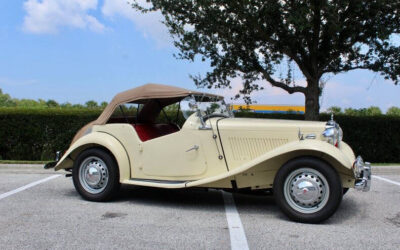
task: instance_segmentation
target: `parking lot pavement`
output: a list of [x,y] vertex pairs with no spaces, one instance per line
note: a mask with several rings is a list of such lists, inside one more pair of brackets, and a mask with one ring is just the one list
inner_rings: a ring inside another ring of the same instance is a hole
[[[0,200],[0,249],[63,249],[67,248],[78,249],[112,249],[121,248],[144,249],[231,249],[230,231],[224,206],[224,200],[220,191],[212,190],[207,192],[202,190],[170,190],[124,187],[116,200],[105,203],[90,202],[82,200],[75,190],[70,178],[58,177],[29,188]],[[235,194],[234,199],[248,245],[249,249],[280,249],[284,248],[301,249],[307,248],[340,249],[356,248],[369,249],[400,249],[400,186],[374,178],[371,191],[366,193],[350,190],[344,197],[343,202],[334,216],[322,224],[312,225],[290,222],[279,210],[275,204],[272,197]],[[43,173],[40,167],[34,167],[21,171],[16,171],[0,166],[0,195],[20,187],[49,177],[49,172]],[[379,176],[400,183],[400,171],[389,169],[389,172],[382,172]]]

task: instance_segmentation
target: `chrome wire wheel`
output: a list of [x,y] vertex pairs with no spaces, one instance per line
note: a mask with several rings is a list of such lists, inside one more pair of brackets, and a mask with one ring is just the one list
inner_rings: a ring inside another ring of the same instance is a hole
[[330,188],[328,182],[322,173],[312,168],[300,168],[290,173],[286,178],[283,186],[284,196],[287,202],[291,208],[301,213],[308,214],[314,213],[319,211],[324,208],[327,203],[329,199]]
[[102,192],[106,187],[108,183],[109,179],[109,173],[108,168],[104,161],[98,157],[94,156],[90,156],[85,159],[81,162],[79,169],[79,181],[84,190],[92,194],[98,194]]

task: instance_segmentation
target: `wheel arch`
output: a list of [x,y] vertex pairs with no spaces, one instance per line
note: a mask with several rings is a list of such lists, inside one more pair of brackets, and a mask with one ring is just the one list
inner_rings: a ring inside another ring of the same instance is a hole
[[130,162],[129,157],[126,151],[121,142],[111,135],[106,133],[100,132],[94,132],[84,136],[72,144],[57,164],[55,168],[56,172],[58,170],[72,168],[75,160],[80,153],[89,148],[99,148],[104,150],[110,154],[115,160],[118,166],[120,182],[127,179],[130,179],[131,174],[130,171]]
[[275,169],[277,170],[287,163],[294,160],[305,157],[313,158],[325,162],[333,168],[339,173],[346,174],[352,174],[352,171],[350,167],[342,161],[341,161],[333,155],[323,151],[306,149],[302,149],[294,151],[285,153],[281,155],[268,159],[263,163],[269,168]]

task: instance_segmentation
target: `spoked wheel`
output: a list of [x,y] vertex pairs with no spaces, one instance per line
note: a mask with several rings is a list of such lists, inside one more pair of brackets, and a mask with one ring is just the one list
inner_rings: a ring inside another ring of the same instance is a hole
[[293,220],[308,223],[316,223],[324,220],[328,218],[335,212],[341,201],[343,191],[340,178],[334,169],[326,163],[317,159],[309,157],[294,159],[287,163],[280,169],[275,177],[274,184],[274,194],[277,204],[286,215]]
[[75,188],[83,198],[93,201],[103,201],[111,199],[114,194],[119,190],[119,178],[117,165],[112,157],[104,150],[93,148],[84,151],[79,155],[74,163],[73,172],[73,180]]

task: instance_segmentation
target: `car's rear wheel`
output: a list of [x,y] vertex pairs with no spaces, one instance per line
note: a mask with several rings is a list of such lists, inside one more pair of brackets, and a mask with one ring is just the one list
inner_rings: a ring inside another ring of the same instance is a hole
[[336,171],[329,165],[323,161],[310,157],[302,157],[288,162],[280,169],[275,177],[274,184],[274,194],[276,202],[281,209],[290,219],[301,222],[308,223],[316,223],[327,219],[336,211],[342,199],[342,195],[343,191],[342,187],[341,180]]
[[105,201],[110,199],[115,195],[118,190],[120,185],[119,180],[118,167],[113,157],[107,152],[98,148],[92,148],[84,151],[78,156],[74,163],[73,171],[72,172],[74,185],[79,194],[84,198],[91,201]]

